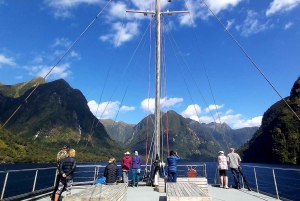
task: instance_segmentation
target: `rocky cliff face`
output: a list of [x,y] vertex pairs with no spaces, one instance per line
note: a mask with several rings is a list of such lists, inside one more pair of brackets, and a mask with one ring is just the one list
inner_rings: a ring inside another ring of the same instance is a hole
[[[300,157],[299,159],[300,151],[300,122],[299,118],[300,114],[300,76],[295,82],[291,90],[290,96],[285,98],[285,101],[289,104],[290,108],[285,104],[283,100],[279,101],[273,105],[264,113],[261,126],[257,132],[254,135],[250,142],[244,145],[240,150],[244,158],[244,161],[250,162],[269,163],[285,163],[300,164]],[[295,116],[294,111],[296,114]]]

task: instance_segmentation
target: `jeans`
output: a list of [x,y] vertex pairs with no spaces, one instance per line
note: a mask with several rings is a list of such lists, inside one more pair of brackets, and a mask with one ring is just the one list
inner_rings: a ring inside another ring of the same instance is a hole
[[235,183],[235,187],[238,188],[240,188],[241,187],[240,182],[240,174],[238,168],[231,168],[231,171],[234,178]]
[[168,171],[168,182],[176,182],[177,180],[177,173],[176,172],[172,172]]
[[122,171],[123,183],[127,183],[128,185],[128,171],[126,170],[124,170]]
[[132,169],[132,184],[136,186],[137,186],[139,181],[140,181],[140,169]]

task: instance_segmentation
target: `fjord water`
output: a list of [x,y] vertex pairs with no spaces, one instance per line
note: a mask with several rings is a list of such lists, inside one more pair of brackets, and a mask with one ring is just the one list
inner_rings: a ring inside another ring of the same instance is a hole
[[[292,200],[300,200],[300,166],[298,165],[261,164],[255,163],[242,163],[243,171],[246,178],[252,190],[256,190],[258,185],[259,191],[269,193],[273,195],[276,195],[274,180],[274,175],[275,175],[279,196],[285,198]],[[29,171],[21,174],[17,173],[9,174],[8,180],[4,197],[9,197],[18,194],[32,191],[33,179],[35,175],[35,171]],[[188,170],[191,166],[197,170],[198,176],[203,174],[201,165],[206,163],[206,172],[209,185],[210,184],[219,184],[217,169],[217,162],[179,162],[178,175],[182,177],[186,177],[187,168]],[[14,164],[0,164],[0,185],[1,191],[3,186],[5,177],[5,171],[11,170],[32,169],[39,168],[56,167],[56,164],[52,163],[39,163],[35,164],[31,163],[18,163]],[[41,189],[54,185],[55,168],[41,172],[39,172],[36,189]],[[80,169],[80,173],[75,174],[74,182],[77,182],[84,178],[88,177],[93,178],[94,174],[93,172],[85,172]],[[228,173],[229,185],[234,186],[233,178],[230,170]],[[107,165],[107,163],[78,163],[78,165]],[[104,169],[102,168],[99,173],[99,177],[102,177]],[[255,168],[255,172],[253,168],[248,166],[258,166],[261,168]],[[256,173],[257,185],[255,179],[255,174]],[[299,171],[291,170],[288,169],[296,169]],[[279,168],[274,170],[274,173],[272,168]],[[119,171],[121,177],[121,170],[120,172]]]

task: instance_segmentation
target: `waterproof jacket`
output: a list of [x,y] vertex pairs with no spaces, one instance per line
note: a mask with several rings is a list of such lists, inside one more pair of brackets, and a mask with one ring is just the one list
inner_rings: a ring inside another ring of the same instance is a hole
[[105,168],[104,173],[104,177],[106,177],[106,183],[114,183],[116,182],[118,178],[119,172],[118,166],[114,163],[109,163]]
[[129,171],[130,169],[131,164],[132,166],[132,160],[130,156],[128,155],[127,155],[123,157],[122,162],[122,170]]
[[132,168],[135,169],[140,169],[141,165],[141,159],[139,155],[134,155],[132,158]]
[[60,175],[66,174],[66,178],[61,177],[63,178],[61,179],[65,179],[68,180],[73,179],[73,174],[76,167],[76,158],[74,157],[66,157],[68,158],[64,158],[60,163],[59,170]]
[[174,155],[170,155],[172,156],[168,156],[167,160],[168,166],[168,171],[171,172],[176,172],[177,170],[177,160],[181,159],[180,158],[180,156],[176,155],[178,156]]

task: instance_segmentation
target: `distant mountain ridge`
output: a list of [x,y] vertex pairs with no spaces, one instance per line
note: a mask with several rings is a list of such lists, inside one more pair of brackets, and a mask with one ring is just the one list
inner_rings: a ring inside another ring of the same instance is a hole
[[110,119],[100,119],[99,121],[103,124],[107,132],[111,138],[112,139],[116,141],[119,145],[122,145],[126,143],[126,142],[131,136],[133,132],[133,126],[134,128],[135,124],[128,124],[122,121],[116,122]]
[[[162,113],[162,120],[164,140],[166,140],[167,133],[166,131],[168,130],[170,149],[175,149],[180,153],[183,160],[196,161],[196,160],[209,161],[214,160],[218,151],[223,150],[228,153],[227,143],[228,146],[237,148],[250,140],[253,134],[259,127],[244,128],[235,130],[230,128],[231,127],[224,123],[222,125],[217,123],[201,124],[199,122],[183,117],[174,111],[171,110],[166,113]],[[131,151],[137,150],[140,154],[145,154],[146,141],[147,139],[149,148],[154,132],[154,115],[152,114],[145,118],[136,125],[128,124],[121,122],[121,124],[112,120],[99,120],[102,122],[111,138],[118,142],[123,147]],[[166,119],[168,119],[168,129],[165,128],[166,124]],[[163,146],[166,152],[166,145]],[[113,129],[110,128],[114,125]],[[146,138],[147,134],[149,138]]]
[[[245,161],[251,162],[264,163],[285,163],[300,164],[300,121],[287,106],[282,99],[274,104],[264,113],[261,126],[258,131],[254,134],[252,139],[242,147],[239,151],[243,156]],[[293,86],[290,93],[290,96],[285,98],[285,100],[289,105],[296,113],[299,118],[300,114],[300,77],[298,77]]]

